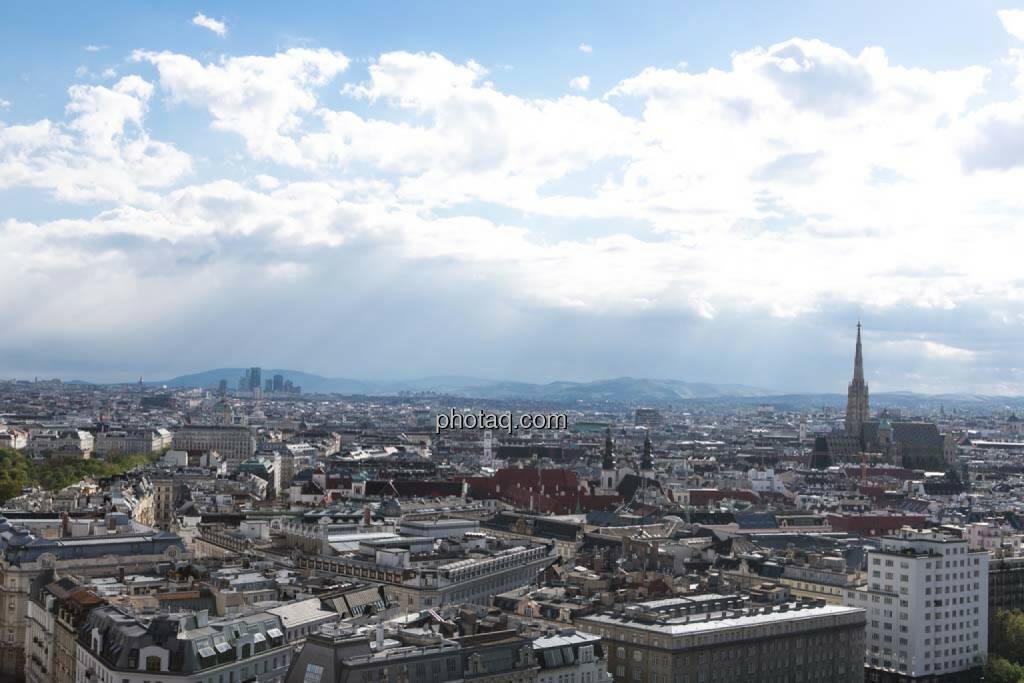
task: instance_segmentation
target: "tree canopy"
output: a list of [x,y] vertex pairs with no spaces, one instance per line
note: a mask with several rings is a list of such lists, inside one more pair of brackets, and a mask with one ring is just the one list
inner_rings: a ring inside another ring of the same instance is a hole
[[48,491],[56,491],[85,478],[104,479],[121,475],[137,467],[152,463],[158,458],[160,454],[150,453],[122,454],[112,454],[103,459],[85,459],[53,457],[41,462],[34,462],[18,451],[0,449],[0,500],[4,501],[18,496],[25,487],[36,485]]
[[986,669],[985,680],[997,683],[1024,683],[1024,612],[1004,610],[999,610],[990,617],[989,636],[989,659]]

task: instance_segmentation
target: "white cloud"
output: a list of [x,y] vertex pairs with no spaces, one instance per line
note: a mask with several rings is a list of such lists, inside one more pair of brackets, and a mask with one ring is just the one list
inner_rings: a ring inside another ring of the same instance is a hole
[[589,90],[590,84],[590,78],[586,75],[581,75],[571,79],[569,83],[570,88],[583,92]]
[[100,45],[88,44],[83,49],[88,52],[98,52],[107,49],[107,45]]
[[997,15],[1005,30],[1014,37],[1020,40],[1024,40],[1024,10],[1014,9],[998,10]]
[[254,177],[254,180],[261,189],[268,190],[273,190],[280,186],[280,181],[276,178],[272,176],[264,174],[259,174]]
[[349,59],[341,53],[322,49],[293,48],[269,57],[226,57],[215,63],[204,64],[188,56],[167,52],[136,51],[133,60],[149,62],[157,68],[161,87],[169,93],[172,101],[206,107],[213,119],[212,126],[216,129],[239,134],[253,157],[298,165],[305,163],[293,137],[301,128],[304,114],[312,112],[317,106],[316,92],[349,66]]
[[223,21],[219,21],[209,17],[200,12],[192,18],[192,23],[197,26],[207,29],[222,37],[226,35],[227,29],[226,25]]
[[8,109],[11,105],[11,102],[5,99],[0,98],[0,110],[4,109]]
[[7,126],[0,125],[0,188],[24,186],[50,190],[60,199],[77,202],[101,200],[138,200],[144,198],[143,189],[169,186],[190,171],[192,165],[189,156],[169,144],[151,139],[144,127],[144,120],[153,86],[138,76],[127,76],[112,86],[75,85],[69,88],[68,119],[64,125],[44,119],[30,124]]
[[[981,276],[970,288],[948,268],[949,244],[960,244],[975,201],[1006,196],[1006,184],[972,181],[962,170],[969,101],[983,90],[985,68],[933,71],[891,65],[882,50],[869,47],[856,56],[819,41],[795,40],[734,54],[729,70],[648,69],[624,81],[601,98],[525,99],[500,91],[485,80],[486,70],[476,62],[456,63],[439,54],[388,52],[370,64],[368,81],[343,87],[344,94],[367,101],[369,114],[322,106],[317,92],[349,64],[345,56],[324,50],[293,50],[268,57],[231,57],[206,65],[184,55],[139,52],[136,59],[154,64],[170,99],[207,108],[214,128],[240,134],[251,156],[320,175],[338,173],[357,182],[363,199],[343,211],[372,236],[388,231],[395,215],[414,228],[396,233],[409,258],[457,257],[469,264],[502,241],[502,253],[543,264],[535,273],[507,263],[504,268],[529,285],[521,296],[572,309],[654,310],[684,306],[706,316],[753,305],[777,316],[795,317],[856,291],[868,304],[947,307],[972,297],[1007,293],[1015,276],[1011,264],[974,262],[969,242],[958,251],[957,270]],[[621,221],[650,226],[665,237],[653,241],[627,230],[600,239],[545,242],[544,237],[474,215],[473,201],[560,221]],[[274,193],[273,210],[258,194],[244,194],[238,213],[262,206],[255,216],[281,215],[280,225],[292,225],[280,200],[304,186],[257,178],[255,186]],[[288,238],[336,247],[354,236],[302,211],[304,230],[287,228]],[[463,218],[485,240],[433,238],[439,225],[449,229]],[[615,108],[625,98],[638,100],[644,112],[638,119]],[[932,268],[934,278],[904,278],[899,273]],[[335,190],[320,188],[315,196],[336,206]],[[576,177],[602,164],[607,167],[587,180]],[[990,215],[976,229],[995,229]]]
[[325,129],[302,137],[306,157],[323,164],[338,165],[369,162],[373,168],[401,175],[399,192],[407,201],[446,204],[473,199],[518,205],[535,202],[540,187],[616,154],[626,154],[634,139],[635,123],[606,103],[579,97],[528,100],[500,92],[487,82],[480,82],[487,71],[473,61],[458,65],[438,54],[397,52],[383,54],[370,68],[370,81],[344,89],[350,95],[364,99],[386,112],[382,118],[363,118],[350,111],[320,111]]
[[581,43],[578,47],[579,51],[589,54],[593,52],[593,47],[586,43]]

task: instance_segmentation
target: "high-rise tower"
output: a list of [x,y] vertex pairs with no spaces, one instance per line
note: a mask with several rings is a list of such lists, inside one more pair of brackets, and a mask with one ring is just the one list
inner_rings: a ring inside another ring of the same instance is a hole
[[846,435],[861,437],[863,424],[869,419],[869,390],[864,378],[861,336],[861,325],[858,321],[853,378],[848,387],[848,398],[845,425]]

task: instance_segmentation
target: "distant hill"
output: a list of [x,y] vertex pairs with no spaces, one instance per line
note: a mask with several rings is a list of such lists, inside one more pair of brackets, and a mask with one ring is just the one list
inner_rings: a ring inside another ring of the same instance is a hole
[[[885,408],[899,408],[912,414],[916,411],[933,411],[941,407],[948,411],[960,409],[993,411],[1006,409],[1024,412],[1024,397],[984,395],[967,393],[925,394],[910,392],[881,392],[870,396],[871,411],[879,411]],[[740,405],[769,405],[782,410],[799,410],[829,407],[841,410],[845,407],[847,399],[846,394],[830,393],[807,393],[803,394],[779,394],[751,397],[726,397],[719,399],[702,399],[704,403]]]
[[[352,395],[396,395],[402,392],[424,392],[491,400],[518,399],[565,402],[586,401],[638,402],[663,403],[688,399],[765,396],[774,393],[769,390],[741,385],[696,383],[674,380],[637,379],[625,377],[591,382],[555,382],[544,384],[502,381],[460,376],[442,376],[403,381],[369,381],[340,378],[330,378],[293,370],[262,368],[263,381],[277,374],[297,385],[306,393],[332,393]],[[234,389],[246,368],[219,368],[146,384],[174,387],[216,388],[223,379]]]
[[[373,393],[373,384],[356,380],[328,378],[309,373],[291,370],[262,368],[262,380],[271,379],[278,373],[287,381],[302,387],[303,392],[314,393],[366,394]],[[177,377],[165,381],[145,382],[149,384],[162,385],[179,388],[191,387],[208,388],[216,388],[222,380],[226,380],[229,388],[233,390],[237,388],[239,379],[245,374],[247,368],[219,368]]]
[[[847,400],[844,393],[784,393],[752,386],[624,377],[586,382],[560,381],[542,384],[485,379],[466,376],[439,376],[400,381],[383,381],[331,378],[295,370],[262,368],[263,381],[278,373],[307,393],[377,396],[394,396],[404,392],[441,394],[451,396],[500,401],[524,400],[557,403],[620,403],[650,405],[680,404],[686,402],[736,406],[766,404],[785,410],[810,409],[828,406],[841,409]],[[1024,397],[991,396],[967,393],[952,393],[932,395],[909,392],[886,392],[871,395],[872,409],[901,408],[909,411],[938,409],[940,405],[949,410],[963,408],[991,410],[1011,409],[1024,412]],[[246,368],[219,368],[146,384],[174,387],[216,388],[223,378],[233,390]]]

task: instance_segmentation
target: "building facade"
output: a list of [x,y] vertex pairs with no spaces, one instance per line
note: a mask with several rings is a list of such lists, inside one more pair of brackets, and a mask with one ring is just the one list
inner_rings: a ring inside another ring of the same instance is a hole
[[162,428],[142,428],[144,429],[111,430],[98,433],[95,438],[95,454],[103,456],[112,453],[128,454],[133,453],[153,453],[170,447],[174,436],[167,430]]
[[277,683],[283,680],[293,655],[293,647],[285,642],[280,618],[264,611],[228,619],[209,620],[204,612],[193,614],[161,614],[147,620],[141,620],[114,606],[104,606],[92,610],[78,636],[76,683],[170,683],[248,682]]
[[879,549],[868,552],[868,586],[847,592],[846,605],[867,609],[866,650],[867,680],[876,681],[947,677],[977,669],[984,664],[988,645],[988,597],[989,557],[986,552],[971,552],[966,541],[936,532],[902,529],[896,534],[883,538]]
[[607,661],[601,645],[601,638],[595,635],[579,632],[570,628],[534,640],[532,645],[538,668],[537,683],[611,683],[612,679],[607,670]]
[[373,562],[346,557],[307,556],[299,558],[297,563],[300,568],[341,575],[383,585],[389,599],[403,611],[415,611],[448,605],[468,603],[489,606],[493,596],[535,582],[542,571],[556,560],[548,546],[523,547],[517,546],[494,552],[491,556],[480,558],[469,558],[426,568],[379,565]]
[[123,514],[115,514],[86,526],[86,532],[73,536],[65,521],[57,518],[21,519],[16,527],[4,518],[0,518],[0,613],[0,679],[24,680],[29,598],[33,583],[42,572],[52,570],[59,575],[72,574],[80,576],[112,576],[123,570],[131,572],[151,571],[156,563],[187,559],[187,553],[179,537],[173,534],[156,531],[132,521]]
[[[497,631],[454,639],[436,638],[436,643],[405,645],[393,640],[385,640],[380,630],[374,642],[343,628],[326,628],[309,638],[288,672],[286,683],[345,683],[375,681],[400,681],[404,683],[537,683],[538,668],[530,639],[510,631]],[[573,683],[567,678],[560,683]]]
[[608,669],[617,681],[643,681],[647,683],[702,683],[716,681],[763,683],[790,681],[860,683],[863,679],[865,612],[861,609],[816,602],[753,608],[745,598],[712,594],[639,603],[618,612],[607,612],[577,618],[576,627],[599,636],[608,655]]
[[231,425],[187,425],[175,431],[171,446],[177,450],[217,451],[231,469],[235,469],[238,465],[251,457],[255,453],[256,441],[248,427]]

